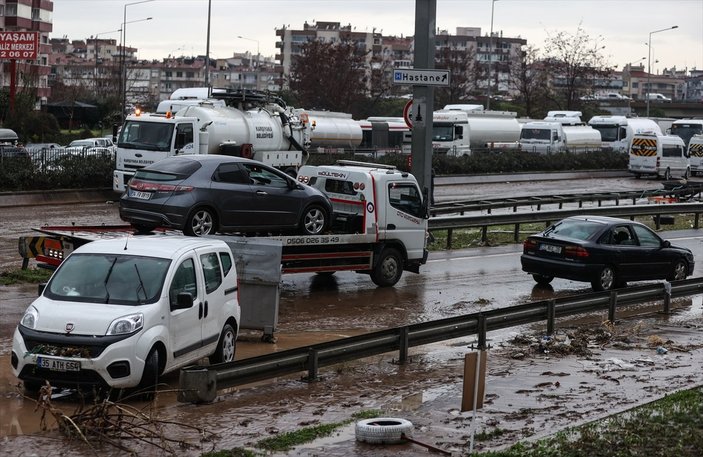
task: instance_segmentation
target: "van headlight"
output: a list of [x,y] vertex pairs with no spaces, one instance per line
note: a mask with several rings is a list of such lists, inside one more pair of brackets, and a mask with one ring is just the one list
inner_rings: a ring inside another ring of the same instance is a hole
[[142,313],[137,313],[135,314],[129,315],[118,318],[113,321],[108,328],[107,335],[120,335],[132,333],[140,330],[143,326],[143,321],[144,317]]
[[34,306],[30,306],[25,313],[21,319],[20,323],[21,325],[30,329],[35,329],[37,325],[38,319],[38,310]]

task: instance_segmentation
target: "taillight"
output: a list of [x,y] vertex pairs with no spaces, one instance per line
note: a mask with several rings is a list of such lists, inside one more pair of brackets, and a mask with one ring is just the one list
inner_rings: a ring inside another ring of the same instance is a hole
[[588,250],[580,246],[571,245],[569,246],[565,246],[564,253],[565,257],[580,258],[585,258],[590,256]]
[[133,189],[138,191],[153,192],[189,192],[195,189],[191,186],[176,185],[170,184],[165,184],[149,182],[138,180],[133,178],[129,183],[129,187]]
[[523,247],[524,251],[532,250],[536,249],[538,244],[535,240],[527,238],[523,243]]

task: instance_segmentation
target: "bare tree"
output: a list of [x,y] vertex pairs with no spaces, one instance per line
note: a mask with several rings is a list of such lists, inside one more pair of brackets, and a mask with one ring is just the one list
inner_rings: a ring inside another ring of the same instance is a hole
[[441,48],[435,57],[435,67],[439,69],[447,69],[450,73],[450,86],[447,88],[440,88],[435,90],[436,106],[442,106],[446,104],[459,102],[470,98],[476,91],[478,87],[478,80],[486,76],[482,71],[481,67],[476,63],[475,48],[470,48],[467,50],[456,49],[446,46]]
[[575,34],[562,31],[548,38],[545,44],[546,63],[552,76],[552,91],[555,96],[554,101],[565,108],[570,109],[579,105],[579,96],[591,92],[612,74],[612,69],[607,66],[603,51],[604,47],[598,39],[592,39],[579,24]]
[[302,46],[301,54],[292,62],[289,85],[297,100],[306,108],[325,109],[333,111],[351,112],[367,92],[368,75],[365,54],[352,42],[329,43],[316,40],[307,42]]
[[518,58],[511,61],[509,68],[509,84],[512,90],[519,94],[518,98],[522,101],[525,109],[525,117],[536,118],[545,105],[548,93],[548,84],[549,76],[545,67],[538,57],[538,49],[531,46],[529,46],[522,50]]

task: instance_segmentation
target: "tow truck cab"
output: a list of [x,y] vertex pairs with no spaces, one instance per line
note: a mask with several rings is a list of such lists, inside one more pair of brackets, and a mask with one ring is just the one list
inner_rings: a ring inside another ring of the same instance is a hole
[[319,189],[329,196],[333,206],[335,229],[343,233],[366,235],[370,242],[381,244],[379,250],[390,248],[398,250],[403,257],[403,270],[419,272],[419,265],[426,263],[427,253],[426,246],[428,209],[415,177],[392,166],[350,161],[338,161],[336,165],[324,166],[304,166],[299,170],[298,180]]

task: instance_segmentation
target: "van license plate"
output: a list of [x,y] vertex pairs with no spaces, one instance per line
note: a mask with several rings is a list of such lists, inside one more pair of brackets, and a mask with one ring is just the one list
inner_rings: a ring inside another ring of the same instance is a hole
[[67,371],[74,372],[81,371],[80,362],[76,361],[41,357],[37,357],[37,366],[40,368],[48,369],[52,371],[56,371],[67,372]]
[[129,192],[129,196],[134,198],[147,200],[151,198],[151,193],[145,192],[137,191],[130,189]]

